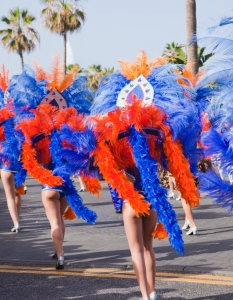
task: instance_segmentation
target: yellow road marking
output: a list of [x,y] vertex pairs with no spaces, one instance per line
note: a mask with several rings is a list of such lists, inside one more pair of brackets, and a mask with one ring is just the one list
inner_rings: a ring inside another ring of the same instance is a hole
[[[133,270],[106,269],[102,268],[69,268],[62,270],[57,271],[53,268],[49,267],[48,268],[44,267],[16,266],[2,265],[0,268],[0,273],[7,273],[30,274],[50,275],[75,276],[94,277],[117,278],[122,278],[135,279],[135,275]],[[227,285],[233,286],[233,277],[225,276],[218,276],[203,274],[189,274],[158,272],[157,272],[156,276],[156,280],[161,281],[189,282],[197,283],[202,284]]]

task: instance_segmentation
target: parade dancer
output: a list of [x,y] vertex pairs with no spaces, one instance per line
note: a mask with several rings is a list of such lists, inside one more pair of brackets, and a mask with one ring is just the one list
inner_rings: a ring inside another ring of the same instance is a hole
[[0,77],[0,146],[0,154],[1,176],[2,182],[7,200],[7,204],[13,223],[11,230],[13,232],[18,233],[20,229],[20,225],[19,218],[21,207],[22,201],[21,197],[25,192],[25,187],[22,183],[25,181],[26,173],[22,167],[22,163],[20,161],[20,152],[22,141],[20,138],[20,133],[15,130],[15,125],[17,121],[16,116],[14,109],[14,105],[13,100],[10,96],[8,89],[9,82],[8,77],[8,72],[6,72],[3,65]]
[[104,77],[96,93],[91,112],[92,116],[89,120],[97,139],[97,147],[94,153],[94,163],[98,166],[101,173],[110,186],[113,202],[118,210],[122,207],[124,224],[134,267],[143,299],[158,299],[154,290],[155,260],[152,244],[152,236],[160,238],[169,237],[170,244],[179,252],[184,253],[183,242],[180,229],[176,219],[176,215],[167,199],[167,191],[161,187],[157,173],[159,163],[176,177],[177,185],[186,201],[192,206],[199,205],[199,195],[193,179],[189,164],[182,150],[182,141],[186,140],[187,131],[191,130],[190,123],[195,125],[196,110],[189,98],[189,89],[178,84],[177,80],[183,76],[173,73],[174,65],[169,64],[163,65],[168,60],[161,58],[148,63],[146,54],[142,51],[138,57],[136,63],[125,62],[121,61],[121,72]]
[[60,70],[59,60],[57,57],[51,74],[46,74],[39,66],[35,75],[31,77],[26,71],[18,77],[12,87],[12,93],[19,96],[16,100],[16,105],[22,105],[22,99],[32,99],[28,104],[30,109],[28,118],[23,120],[18,124],[17,129],[22,130],[25,140],[22,147],[22,161],[29,174],[42,183],[42,200],[51,228],[51,234],[58,259],[56,266],[57,269],[64,269],[64,256],[63,245],[65,230],[65,225],[62,217],[67,207],[67,202],[70,207],[69,212],[72,210],[71,215],[81,218],[94,225],[97,215],[83,205],[81,197],[77,193],[70,176],[82,168],[85,170],[88,166],[89,158],[89,152],[95,148],[95,139],[90,130],[88,130],[84,123],[83,116],[74,108],[78,108],[80,113],[86,113],[91,102],[86,99],[91,95],[86,86],[86,80],[82,76],[76,78],[77,70],[73,70],[64,77]]
[[[210,100],[205,112],[208,117],[206,129],[203,131],[201,140],[204,147],[205,155],[212,160],[220,167],[219,175],[211,169],[206,172],[199,175],[199,179],[201,190],[216,201],[214,202],[219,204],[229,212],[233,212],[233,200],[232,195],[233,191],[233,187],[231,183],[231,177],[233,173],[232,134],[233,127],[232,112],[232,99],[233,95],[232,90],[233,82],[232,77],[233,67],[232,69],[233,57],[233,17],[223,17],[219,23],[211,27],[202,37],[198,36],[198,41],[199,45],[207,47],[214,55],[209,59],[205,65],[205,74],[198,84],[199,87],[203,87],[208,86],[210,90],[208,97]],[[226,181],[222,175],[223,173],[227,174],[230,182]]]

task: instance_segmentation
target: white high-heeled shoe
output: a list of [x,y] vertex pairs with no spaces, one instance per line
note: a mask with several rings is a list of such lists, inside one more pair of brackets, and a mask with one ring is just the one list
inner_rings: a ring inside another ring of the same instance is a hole
[[196,235],[197,233],[197,227],[196,226],[194,227],[189,229],[189,231],[185,234],[188,235]]
[[174,193],[173,193],[169,195],[168,193],[167,197],[169,199],[175,198],[174,197]]
[[186,230],[190,228],[190,221],[188,221],[190,220],[186,221],[182,228],[182,230]]
[[149,295],[150,299],[151,300],[159,300],[157,293],[155,291],[153,292]]
[[11,232],[13,232],[18,233],[20,228],[20,227],[19,223],[18,225],[12,227]]
[[[157,293],[155,291],[153,292],[148,296],[150,297],[145,300],[159,300]],[[138,299],[141,300],[143,300],[143,298]]]

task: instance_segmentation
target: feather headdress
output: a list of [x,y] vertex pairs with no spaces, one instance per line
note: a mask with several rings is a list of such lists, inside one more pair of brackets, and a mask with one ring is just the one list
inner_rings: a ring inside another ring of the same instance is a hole
[[68,107],[74,107],[81,113],[89,114],[91,103],[90,101],[93,97],[93,93],[87,85],[87,80],[85,76],[77,76],[78,71],[78,67],[74,67],[68,74],[64,76],[62,70],[59,56],[56,53],[50,72],[45,72],[36,62],[35,72],[27,68],[21,73],[23,74],[13,76],[9,89],[11,95],[14,99],[14,104],[16,108],[28,107],[29,108],[35,108],[40,104],[47,104],[49,103],[61,109]]

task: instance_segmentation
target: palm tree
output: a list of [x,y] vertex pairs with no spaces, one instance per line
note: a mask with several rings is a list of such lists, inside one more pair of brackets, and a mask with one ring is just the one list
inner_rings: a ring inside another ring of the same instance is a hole
[[0,21],[7,23],[8,27],[7,29],[0,30],[0,34],[2,37],[1,41],[8,51],[9,52],[15,51],[19,54],[21,61],[22,69],[24,69],[24,65],[23,52],[30,52],[34,50],[36,46],[35,44],[35,40],[40,41],[39,35],[37,31],[30,27],[31,23],[36,20],[35,16],[29,14],[27,9],[21,11],[18,7],[14,10],[10,10],[9,17],[3,16]]
[[[170,58],[170,63],[179,64],[187,64],[188,60],[187,57],[187,53],[182,49],[187,49],[186,45],[182,44],[177,44],[179,43],[172,42],[171,44],[167,44],[162,54],[162,56],[166,56],[166,57]],[[198,67],[202,67],[207,60],[212,56],[214,55],[214,53],[204,54],[205,48],[205,47],[200,48],[199,46],[197,49],[198,65]]]
[[92,66],[89,66],[87,70],[83,70],[86,75],[88,79],[88,84],[92,90],[96,91],[99,85],[100,81],[104,76],[114,73],[114,67],[112,68],[106,68],[102,69],[102,66],[93,64]]
[[66,70],[67,73],[69,73],[73,68],[77,66],[78,68],[78,72],[79,74],[84,72],[84,69],[79,66],[81,65],[74,63],[76,64],[71,64],[67,65]]
[[170,63],[182,64],[186,64],[187,62],[187,56],[183,49],[181,49],[185,47],[185,45],[177,44],[179,43],[172,42],[171,44],[167,44],[164,51],[163,50],[162,56],[166,56],[166,57],[170,58]]
[[190,46],[190,44],[193,40],[196,34],[196,0],[185,0],[186,2],[186,35],[187,55],[187,61],[188,63],[192,63],[192,71],[193,75],[196,75],[198,71],[198,57],[197,44],[196,42],[191,44]]
[[85,20],[84,12],[78,9],[76,3],[80,0],[40,0],[48,6],[42,10],[42,17],[45,23],[45,27],[49,29],[51,33],[56,33],[62,35],[64,40],[64,74],[66,74],[66,50],[67,34],[68,32],[72,33],[80,29]]

